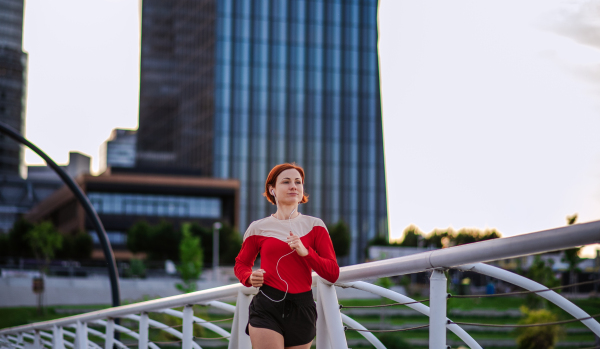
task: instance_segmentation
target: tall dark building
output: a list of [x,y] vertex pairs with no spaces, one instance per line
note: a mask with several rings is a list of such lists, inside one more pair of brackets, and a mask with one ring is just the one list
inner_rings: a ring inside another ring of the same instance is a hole
[[349,263],[362,262],[367,241],[379,234],[387,235],[387,206],[383,148],[378,57],[377,0],[144,0],[142,10],[142,34],[140,114],[137,150],[137,165],[195,169],[203,176],[240,179],[239,223],[242,232],[251,221],[264,217],[275,210],[262,196],[267,172],[278,163],[295,162],[305,168],[307,177],[305,189],[310,195],[309,203],[300,207],[301,212],[320,217],[328,224],[344,220],[351,228],[352,244]]
[[[23,134],[25,119],[26,78],[27,56],[22,50],[23,16],[24,0],[0,0],[0,120]],[[4,135],[0,135],[0,174],[16,176],[23,175],[25,169],[23,161],[24,153],[20,145]]]

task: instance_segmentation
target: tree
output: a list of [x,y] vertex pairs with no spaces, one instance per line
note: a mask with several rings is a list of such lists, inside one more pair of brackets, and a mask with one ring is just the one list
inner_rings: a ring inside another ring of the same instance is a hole
[[[38,262],[39,269],[42,276],[47,270],[50,261],[54,256],[56,251],[62,247],[62,237],[51,222],[43,222],[34,226],[25,236]],[[43,310],[42,307],[42,296],[44,288],[42,287],[38,294],[38,312],[41,314]],[[33,281],[43,284],[43,277]]]
[[151,226],[145,221],[137,221],[129,230],[127,236],[127,247],[133,254],[149,251],[150,247]]
[[[532,264],[526,274],[526,277],[547,287],[550,288],[558,286],[560,282],[555,276],[552,268],[553,260],[543,261],[540,256],[536,255]],[[542,308],[547,306],[548,301],[537,294],[533,293],[534,294],[527,294],[525,302],[530,309]]]
[[[517,345],[518,349],[553,349],[555,345],[562,333],[560,327],[557,325],[551,325],[547,326],[525,327],[517,330],[518,335],[517,340]],[[527,317],[519,323],[523,324],[532,324],[553,322],[557,321],[557,315],[546,309],[532,310],[522,305],[521,310]]]
[[351,240],[350,232],[348,226],[341,220],[335,224],[328,227],[329,234],[337,257],[342,257],[347,256],[350,250],[350,246]]
[[[577,272],[581,272],[578,268],[579,263],[583,260],[579,256],[582,247],[576,247],[578,248],[567,249],[563,251],[563,256],[561,259],[561,261],[568,264],[569,274],[569,283],[573,284],[577,282]],[[572,225],[576,223],[578,216],[577,212],[574,215],[565,217],[568,225]],[[575,286],[574,291],[578,290]]]
[[[228,224],[224,222],[219,232],[219,265],[231,265],[235,264],[235,259],[241,248],[242,239],[238,231]],[[194,236],[198,236],[200,238],[204,255],[204,265],[212,265],[213,251],[213,232],[212,228],[203,227],[196,223],[191,223],[190,230]]]
[[13,225],[12,229],[9,231],[8,238],[9,249],[8,254],[14,257],[35,257],[26,236],[31,229],[35,226],[30,222],[20,217]]
[[424,240],[423,233],[417,226],[412,224],[404,229],[403,234],[403,239],[399,246],[408,247],[419,247],[419,242]]
[[184,223],[182,226],[182,235],[183,237],[179,245],[179,255],[181,264],[178,268],[183,282],[176,284],[176,288],[182,292],[187,293],[192,292],[196,290],[196,280],[198,280],[201,274],[203,262],[203,253],[199,237],[192,235],[190,223]]
[[149,242],[148,259],[162,261],[167,259],[174,260],[178,260],[180,254],[179,247],[181,240],[181,231],[174,229],[172,222],[162,221],[157,225],[152,228]]

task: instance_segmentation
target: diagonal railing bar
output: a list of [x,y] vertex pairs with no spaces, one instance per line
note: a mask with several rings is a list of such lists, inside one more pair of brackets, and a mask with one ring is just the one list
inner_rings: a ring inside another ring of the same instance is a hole
[[458,299],[465,298],[482,298],[497,297],[510,296],[530,294],[540,293],[572,287],[583,285],[591,284],[600,283],[600,280],[593,280],[589,281],[560,286],[540,290],[530,291],[526,291],[512,292],[492,294],[480,295],[449,295],[449,298],[454,298]]
[[[536,282],[514,273],[489,265],[481,263],[463,265],[456,267],[460,270],[467,271],[471,271],[490,276],[518,286],[527,290],[534,291],[548,290],[547,287]],[[573,303],[554,291],[551,290],[538,293],[539,296],[546,299],[566,311],[575,318],[586,318],[591,316]],[[599,337],[600,335],[600,323],[593,318],[580,321]]]

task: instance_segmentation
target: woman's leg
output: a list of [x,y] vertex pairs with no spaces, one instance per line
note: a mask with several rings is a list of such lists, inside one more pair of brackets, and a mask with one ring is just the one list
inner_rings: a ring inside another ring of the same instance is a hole
[[282,349],[284,346],[284,339],[282,335],[276,331],[264,328],[256,328],[248,324],[248,329],[252,344],[253,349]]
[[285,347],[285,349],[309,349],[311,347],[312,341],[311,342],[304,345],[293,346]]

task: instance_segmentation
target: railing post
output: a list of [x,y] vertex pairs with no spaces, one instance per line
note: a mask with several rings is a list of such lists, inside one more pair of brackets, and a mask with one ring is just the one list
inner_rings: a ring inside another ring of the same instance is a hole
[[318,278],[317,287],[318,298],[321,302],[322,314],[318,314],[319,316],[324,317],[324,322],[327,329],[329,340],[330,348],[335,349],[346,349],[348,348],[341,318],[337,297],[335,290],[335,286],[331,284],[325,284],[321,278]]
[[53,327],[52,348],[55,349],[65,349],[63,335],[63,328],[55,325]]
[[114,319],[110,318],[106,320],[106,329],[105,336],[106,334],[105,341],[105,349],[113,349],[114,341],[114,328],[115,322],[114,324]]
[[17,340],[18,338],[17,344],[23,346],[24,344],[24,339],[22,331],[21,333],[20,331],[17,335]]
[[249,306],[253,296],[253,294],[247,294],[241,291],[243,290],[238,290],[236,305],[233,322],[232,324],[231,335],[228,348],[231,349],[251,349],[252,347],[250,337],[244,332],[249,318]]
[[148,348],[149,322],[148,314],[144,312],[140,313],[139,330],[138,348],[141,349],[146,349]]
[[447,349],[446,338],[447,310],[447,281],[443,269],[433,269],[430,279],[430,314],[429,337],[429,349]]
[[76,349],[87,349],[88,347],[87,325],[87,323],[79,321],[77,321],[76,338],[75,343]]
[[193,306],[189,304],[184,307],[183,313],[182,340],[182,349],[192,349],[193,333]]
[[316,329],[316,349],[331,349],[329,335],[324,315],[325,300],[321,295],[319,289],[319,283],[317,283],[317,300],[316,304],[318,317],[317,316]]
[[41,349],[43,348],[41,340],[41,338],[40,334],[38,330],[35,330],[34,333],[34,338],[33,347],[36,349]]

